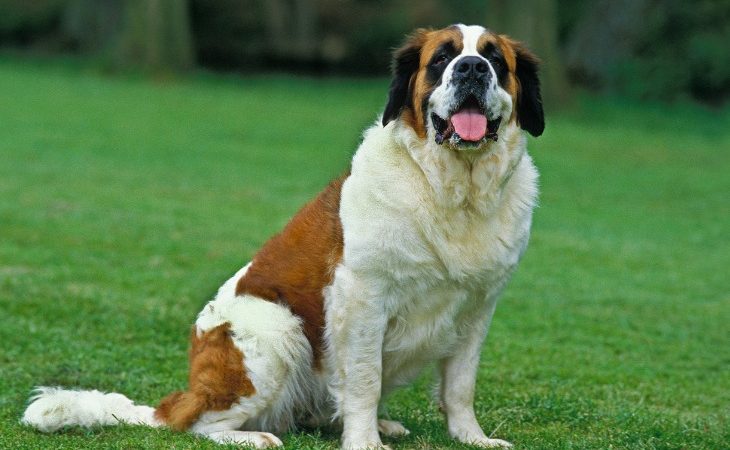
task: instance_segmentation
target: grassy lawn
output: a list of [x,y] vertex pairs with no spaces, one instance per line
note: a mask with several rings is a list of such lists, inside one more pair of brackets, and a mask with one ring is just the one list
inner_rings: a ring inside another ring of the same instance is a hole
[[[0,448],[219,448],[191,435],[126,426],[43,435],[17,424],[32,386],[42,384],[118,391],[148,405],[185,384],[188,329],[202,305],[308,198],[345,169],[363,131],[384,104],[387,80],[311,79],[282,76],[228,77],[201,75],[180,81],[107,78],[59,63],[29,64],[6,58],[0,64]],[[549,116],[546,135],[531,142],[531,151],[541,172],[541,206],[536,212],[532,240],[524,260],[500,303],[483,355],[477,395],[477,414],[486,431],[515,443],[517,448],[603,449],[612,448],[728,448],[730,431],[730,112],[713,112],[690,106],[650,106],[586,96],[569,112]],[[431,402],[428,373],[414,386],[391,397],[389,413],[413,431],[408,438],[387,441],[396,449],[469,448],[451,443],[440,415]],[[339,437],[330,429],[283,436],[288,448],[336,449]]]

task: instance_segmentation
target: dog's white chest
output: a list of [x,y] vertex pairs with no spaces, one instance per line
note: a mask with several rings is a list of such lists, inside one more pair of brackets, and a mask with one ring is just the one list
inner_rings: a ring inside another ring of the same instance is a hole
[[[523,148],[498,150],[491,159],[484,158],[483,165],[467,173],[455,162],[435,156],[430,160],[419,161],[396,146],[386,130],[370,130],[354,159],[352,174],[343,186],[340,209],[344,240],[343,270],[341,280],[336,273],[330,308],[349,315],[363,301],[381,303],[383,318],[387,321],[383,343],[383,389],[409,382],[424,366],[454,353],[460,342],[465,325],[476,314],[483,314],[502,288],[517,264],[527,244],[536,192],[536,170]],[[514,139],[515,145],[521,145],[522,141]]]
[[345,246],[344,251],[345,263],[352,268],[373,274],[377,278],[392,281],[398,289],[406,286],[412,291],[452,282],[462,287],[484,286],[497,281],[516,265],[526,246],[536,194],[536,172],[519,136],[509,139],[513,147],[500,148],[467,166],[464,161],[440,150],[429,153],[429,147],[411,155],[395,146],[387,130],[370,130],[354,161],[352,174],[343,187],[341,209]]
[[383,387],[388,389],[407,383],[425,366],[452,353],[459,340],[459,317],[471,306],[472,299],[464,289],[442,287],[444,288],[433,288],[416,296],[401,297],[399,308],[389,319],[383,342]]
[[[521,250],[513,249],[509,250],[500,245],[491,223],[472,224],[471,231],[460,236],[451,233],[434,225],[428,238],[421,247],[409,246],[408,250],[392,248],[392,257],[397,258],[391,264],[399,268],[388,281],[390,292],[388,310],[389,318],[383,344],[383,382],[386,389],[407,383],[425,366],[453,354],[460,342],[465,320],[473,320],[472,314],[483,314],[485,302],[491,301],[490,294],[501,289],[518,260]],[[417,239],[416,233],[423,239],[423,232],[404,233],[401,243]]]
[[517,262],[526,236],[516,236],[502,225],[499,217],[484,217],[468,210],[439,211],[435,208],[418,218],[422,228],[420,233],[424,243],[424,252],[420,255],[404,255],[403,264],[411,264],[413,269],[431,272],[431,276],[468,287],[487,284],[493,280],[501,277],[505,270],[514,266]]

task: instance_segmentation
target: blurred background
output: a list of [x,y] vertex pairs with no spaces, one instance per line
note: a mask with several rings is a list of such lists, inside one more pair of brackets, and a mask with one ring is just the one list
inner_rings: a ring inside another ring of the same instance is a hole
[[6,49],[37,54],[72,54],[92,58],[104,70],[140,69],[160,73],[175,73],[196,67],[241,72],[281,70],[325,74],[387,74],[389,61],[388,49],[397,45],[408,31],[421,26],[437,27],[460,21],[483,24],[527,42],[545,61],[543,72],[546,103],[553,108],[568,100],[572,86],[633,97],[665,100],[688,99],[714,105],[724,102],[730,93],[730,59],[727,48],[730,37],[730,0],[458,0],[383,1],[375,0],[0,0],[0,45]]

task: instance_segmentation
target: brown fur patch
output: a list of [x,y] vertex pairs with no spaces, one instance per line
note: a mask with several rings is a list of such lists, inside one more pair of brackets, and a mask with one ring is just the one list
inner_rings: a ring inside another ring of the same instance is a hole
[[480,36],[477,42],[477,51],[481,54],[490,42],[495,45],[499,45],[499,38],[491,32],[487,31]]
[[506,89],[512,97],[514,106],[510,120],[512,122],[519,122],[517,106],[519,96],[522,95],[522,89],[519,77],[517,75],[518,58],[535,65],[540,65],[540,60],[534,54],[527,49],[523,43],[514,40],[506,35],[498,35],[498,43],[502,51],[509,70],[509,85]]
[[315,368],[319,368],[323,342],[322,337],[324,326],[323,288],[332,282],[334,269],[342,259],[343,245],[342,228],[339,216],[340,196],[342,185],[347,176],[343,176],[333,182],[312,201],[305,205],[292,219],[281,233],[271,238],[253,258],[253,263],[244,276],[237,282],[236,295],[248,294],[288,305],[292,312],[302,319],[305,334],[313,350]]
[[233,343],[230,334],[230,323],[224,323],[198,336],[194,325],[191,335],[189,383],[187,392],[174,392],[163,399],[155,412],[155,416],[173,429],[182,430],[189,428],[203,412],[227,410],[242,397],[249,397],[255,393],[255,389],[247,374],[244,364],[244,355]]
[[425,130],[423,127],[423,121],[421,120],[419,125],[416,108],[414,108],[415,101],[414,96],[417,85],[416,78],[422,67],[421,59],[423,52],[423,47],[428,39],[433,30],[427,29],[418,29],[408,37],[404,45],[394,52],[394,59],[397,61],[401,55],[405,54],[411,51],[416,51],[419,57],[417,69],[410,75],[408,89],[410,96],[410,101],[407,101],[401,113],[401,120],[415,130],[420,137],[423,132],[425,136]]
[[505,35],[499,35],[497,41],[497,43],[503,55],[508,68],[508,84],[505,88],[512,98],[513,104],[513,110],[510,118],[510,122],[515,122],[517,113],[516,106],[517,98],[519,94],[519,81],[516,75],[516,55],[514,46],[515,42]]

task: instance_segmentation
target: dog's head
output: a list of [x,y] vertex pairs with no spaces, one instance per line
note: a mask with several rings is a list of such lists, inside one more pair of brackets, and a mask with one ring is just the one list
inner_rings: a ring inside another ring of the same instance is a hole
[[407,39],[404,45],[394,52],[393,75],[388,101],[382,118],[383,126],[396,119],[411,127],[421,139],[427,139],[456,150],[483,151],[499,138],[500,125],[513,121],[535,137],[544,131],[544,120],[539,81],[537,75],[538,59],[521,44],[504,35],[498,35],[480,26],[455,25],[439,30],[418,30]]

